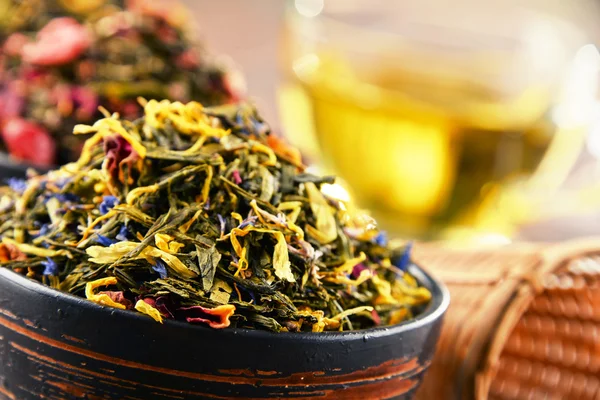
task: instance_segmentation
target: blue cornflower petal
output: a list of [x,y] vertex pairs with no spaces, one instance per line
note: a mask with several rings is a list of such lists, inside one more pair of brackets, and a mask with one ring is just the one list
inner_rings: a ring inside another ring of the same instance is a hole
[[109,238],[105,236],[98,234],[97,234],[95,238],[95,241],[99,244],[103,246],[108,247],[111,245],[116,243],[118,241]]
[[114,206],[118,204],[118,198],[114,196],[108,195],[107,196],[103,196],[103,200],[99,206],[99,210],[102,215],[104,215],[110,211]]
[[374,240],[377,245],[384,247],[387,245],[388,241],[387,232],[385,231],[380,231],[380,233],[376,236]]
[[47,276],[50,275],[56,275],[58,272],[58,266],[55,261],[50,258],[47,258],[47,261],[42,261],[42,265],[44,265],[45,269],[44,267],[43,275]]
[[158,273],[161,279],[163,279],[167,278],[167,272],[166,265],[162,259],[156,258],[158,259],[155,259],[156,264],[152,267],[153,270]]
[[221,234],[225,234],[224,233],[226,229],[226,222],[222,215],[218,214],[217,213],[217,217],[219,221]]
[[241,291],[245,292],[246,293],[250,296],[254,303],[256,303],[256,298],[253,292],[250,290],[245,289],[244,287],[240,285],[239,287]]
[[397,268],[403,271],[406,271],[411,262],[410,255],[413,243],[409,242],[406,246],[402,255],[394,264]]
[[17,192],[22,194],[25,190],[27,187],[27,181],[22,179],[12,177],[10,178],[9,178],[7,182],[11,189],[12,189]]
[[242,114],[240,113],[239,112],[236,116],[236,122],[238,125],[240,129],[237,131],[240,133],[242,133],[246,135],[249,135],[249,133],[245,125]]
[[268,131],[268,126],[265,122],[256,120],[253,120],[252,122],[255,133],[260,133]]
[[44,236],[48,234],[50,230],[50,224],[43,224],[40,229],[39,232],[39,236]]
[[247,226],[250,225],[254,226],[255,222],[256,222],[257,218],[256,216],[251,216],[242,222],[238,227],[240,229],[242,229]]
[[80,198],[80,197],[74,194],[70,193],[60,193],[52,196],[53,197],[57,198],[60,202],[65,203],[69,202],[74,203],[79,203],[81,199]]
[[63,190],[64,186],[72,181],[72,179],[68,178],[62,178],[64,179],[60,179],[54,182],[54,185],[59,188]]
[[120,229],[117,235],[116,234],[116,239],[120,241],[127,241],[129,232],[125,224],[123,224]]

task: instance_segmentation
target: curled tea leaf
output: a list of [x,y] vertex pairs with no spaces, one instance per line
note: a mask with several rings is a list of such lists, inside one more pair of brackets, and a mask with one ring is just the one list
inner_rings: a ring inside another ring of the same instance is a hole
[[208,249],[201,248],[197,246],[198,264],[201,272],[203,288],[207,291],[211,289],[213,285],[213,281],[216,273],[217,267],[221,258],[221,255],[218,251],[214,245]]

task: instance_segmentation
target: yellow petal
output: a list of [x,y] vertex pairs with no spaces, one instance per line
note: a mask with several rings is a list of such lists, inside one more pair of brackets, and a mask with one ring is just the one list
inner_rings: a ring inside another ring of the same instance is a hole
[[394,311],[390,314],[389,325],[394,325],[399,323],[403,321],[409,317],[409,310],[406,308],[401,308],[401,309]]
[[172,236],[163,233],[159,233],[155,235],[155,242],[157,247],[161,250],[172,254],[176,254],[181,248],[185,246],[185,245],[181,243],[174,240]]
[[302,203],[297,201],[291,201],[289,202],[283,202],[279,204],[278,209],[282,211],[291,211],[287,216],[288,224],[291,223],[295,223],[301,211]]
[[189,155],[193,154],[197,152],[201,149],[205,142],[207,138],[206,136],[202,136],[189,148],[181,152],[182,155]]
[[289,260],[289,256],[287,246],[284,235],[280,232],[275,232],[274,235],[277,241],[274,251],[273,258],[273,264],[276,276],[281,279],[290,282],[295,282],[295,278],[291,270],[291,265]]
[[182,233],[186,233],[193,224],[199,217],[203,211],[204,210],[198,210],[190,220],[184,224],[179,227],[178,230]]
[[90,256],[89,261],[98,264],[109,264],[116,261],[140,245],[140,243],[127,241],[123,241],[110,245],[109,247],[99,246],[92,246],[86,249],[86,253]]
[[158,248],[164,251],[169,251],[169,242],[174,238],[169,235],[161,233],[157,233],[155,236],[155,243]]
[[359,277],[355,280],[349,278],[344,274],[338,274],[331,276],[324,276],[324,280],[335,283],[347,285],[352,286],[358,286],[363,283],[372,278],[373,276],[370,270],[366,269],[360,272]]
[[213,176],[213,170],[212,166],[208,166],[207,172],[207,176],[204,183],[201,194],[202,196],[202,203],[206,203],[208,199],[209,194],[210,190],[210,186]]
[[98,294],[94,293],[94,290],[102,286],[114,285],[117,283],[117,279],[114,277],[105,277],[91,282],[87,282],[85,289],[85,294],[87,299],[96,303],[120,309],[127,309],[124,305],[116,302],[111,299],[107,294]]
[[243,218],[240,214],[236,212],[232,212],[231,214],[232,218],[233,218],[238,221],[239,225],[240,224],[242,223],[244,219]]
[[398,304],[398,300],[393,297],[392,294],[391,285],[389,281],[382,279],[377,275],[372,277],[372,281],[378,291],[379,295],[375,301],[375,304],[392,304],[390,305]]
[[162,316],[158,310],[142,300],[138,300],[135,305],[135,309],[141,313],[145,314],[149,316],[159,323],[163,323],[163,319]]
[[351,273],[354,267],[359,264],[366,260],[366,256],[364,252],[361,252],[359,256],[360,257],[353,258],[346,261],[345,263],[340,266],[335,268],[335,272]]
[[97,128],[88,125],[82,124],[78,124],[74,126],[73,130],[73,134],[77,135],[82,134],[88,134],[97,132]]
[[316,228],[311,225],[307,224],[304,229],[304,230],[308,235],[316,240],[321,244],[325,244],[329,242],[329,237],[325,234]]
[[173,270],[177,273],[186,278],[193,278],[197,276],[197,273],[196,273],[185,266],[178,257],[169,253],[154,247],[148,245],[142,252],[139,256],[150,256],[160,258]]
[[182,243],[181,243],[174,240],[169,243],[169,251],[174,254],[178,253],[180,249],[184,247],[185,245]]
[[243,247],[241,253],[239,257],[238,266],[236,271],[233,275],[237,277],[241,271],[243,271],[247,270],[249,265],[247,255],[247,248]]
[[352,315],[360,313],[366,311],[370,312],[374,310],[374,308],[370,306],[361,306],[346,310],[338,314],[330,319],[339,321],[343,318]]
[[223,137],[229,135],[231,131],[220,128],[211,126],[209,120],[203,112],[203,106],[197,102],[190,102],[186,104],[179,102],[171,102],[167,100],[163,100],[159,102],[155,100],[149,100],[144,107],[146,120],[145,121],[145,127],[160,128],[164,126],[164,122],[168,119],[178,131],[185,134],[192,135],[200,135],[210,137]]
[[46,208],[52,224],[56,226],[60,223],[61,219],[58,217],[57,213],[60,207],[60,203],[58,199],[55,197],[51,197],[46,203]]
[[277,163],[277,158],[275,154],[271,148],[260,143],[256,142],[254,142],[251,147],[252,152],[253,151],[260,152],[267,155],[268,156],[268,160],[262,163],[262,165],[269,166],[275,166]]
[[133,204],[133,202],[143,194],[152,193],[156,192],[160,188],[158,184],[148,186],[135,188],[128,193],[126,199],[126,203],[129,205]]
[[244,230],[237,228],[233,228],[230,233],[230,240],[235,251],[237,256],[240,257],[242,253],[243,248],[239,242],[238,237],[242,237],[246,235],[249,231],[248,230]]
[[16,241],[9,238],[2,238],[2,243],[12,245],[14,246],[23,253],[43,257],[47,257],[66,256],[70,258],[71,254],[69,251],[61,249],[62,250],[52,250],[44,248],[40,248],[35,246],[23,243],[19,243]]

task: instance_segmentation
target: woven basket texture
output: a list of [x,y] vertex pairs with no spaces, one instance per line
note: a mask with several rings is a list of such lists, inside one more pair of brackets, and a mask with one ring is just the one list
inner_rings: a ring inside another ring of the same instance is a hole
[[415,261],[448,285],[451,295],[451,302],[434,360],[417,395],[417,400],[442,399],[475,399],[479,400],[526,399],[600,399],[600,238],[589,238],[557,244],[548,243],[530,244],[524,243],[478,250],[452,247],[438,243],[415,245]]

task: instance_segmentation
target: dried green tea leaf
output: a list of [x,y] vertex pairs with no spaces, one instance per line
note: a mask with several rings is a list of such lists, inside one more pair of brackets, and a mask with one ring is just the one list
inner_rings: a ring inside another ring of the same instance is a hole
[[221,304],[227,304],[231,296],[232,288],[224,280],[217,279],[214,283],[212,288],[210,292],[210,298],[211,300]]
[[210,247],[212,248],[206,249],[197,247],[198,263],[200,269],[200,273],[202,277],[202,282],[204,290],[209,291],[212,287],[218,264],[221,258],[221,255],[218,251],[215,246]]

